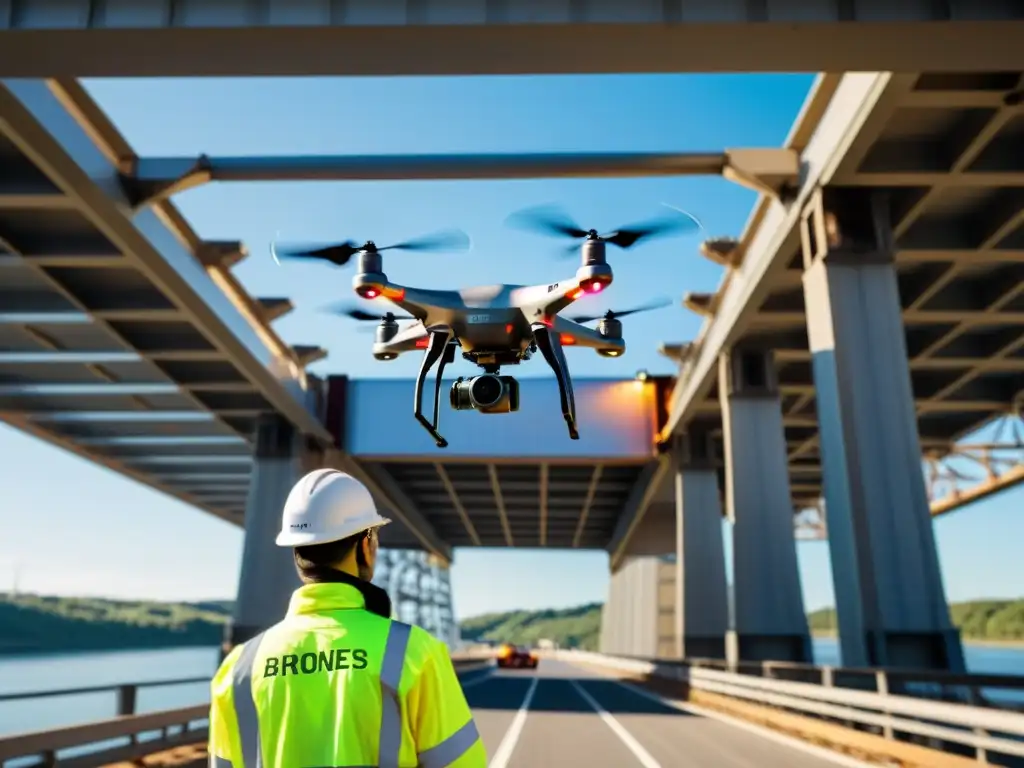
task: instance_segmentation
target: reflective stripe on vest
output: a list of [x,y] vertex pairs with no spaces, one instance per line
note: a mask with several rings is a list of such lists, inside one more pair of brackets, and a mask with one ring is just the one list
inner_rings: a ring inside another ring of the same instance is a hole
[[[399,687],[405,664],[406,651],[412,627],[393,620],[389,627],[380,674],[382,701],[378,766],[365,768],[398,768],[403,733]],[[233,699],[244,768],[262,768],[262,753],[258,715],[252,690],[252,682],[256,658],[264,632],[245,642],[232,672]],[[475,743],[478,736],[472,719],[469,723],[443,742],[419,756],[420,764],[426,768],[432,768],[449,765]],[[211,756],[209,768],[224,768],[227,761]]]

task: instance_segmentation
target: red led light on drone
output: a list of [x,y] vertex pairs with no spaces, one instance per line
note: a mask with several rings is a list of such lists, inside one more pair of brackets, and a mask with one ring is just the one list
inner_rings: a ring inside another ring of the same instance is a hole
[[605,282],[594,279],[596,280],[585,280],[580,284],[581,289],[587,293],[595,294],[601,292],[605,286]]
[[416,340],[415,344],[416,348],[423,349],[427,348],[429,344],[429,339],[423,338]]

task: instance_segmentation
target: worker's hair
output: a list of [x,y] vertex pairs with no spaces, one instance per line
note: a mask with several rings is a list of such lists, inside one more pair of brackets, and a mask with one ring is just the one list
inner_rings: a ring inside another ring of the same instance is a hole
[[294,560],[300,576],[305,581],[311,577],[311,572],[332,566],[346,559],[367,536],[368,531],[363,531],[352,536],[337,541],[313,545],[301,546],[294,548]]

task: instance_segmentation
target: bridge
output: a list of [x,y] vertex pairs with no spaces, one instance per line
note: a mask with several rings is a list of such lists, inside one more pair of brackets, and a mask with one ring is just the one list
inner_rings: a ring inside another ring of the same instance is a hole
[[[49,4],[33,0],[11,6],[0,31],[0,203],[0,414],[7,423],[243,527],[247,535],[231,642],[243,642],[279,617],[295,579],[290,561],[271,545],[281,503],[293,479],[311,467],[332,465],[360,477],[395,521],[382,542],[390,552],[380,578],[398,598],[400,618],[422,623],[458,649],[446,573],[458,546],[604,548],[613,572],[599,655],[557,650],[544,659],[538,682],[492,671],[484,655],[458,657],[494,765],[527,765],[557,753],[609,764],[677,765],[681,753],[711,765],[760,757],[763,764],[814,765],[866,757],[930,766],[1024,755],[1022,717],[990,690],[1021,688],[1020,678],[967,676],[938,570],[931,519],[1020,481],[1024,261],[1024,185],[1020,15],[993,1],[968,4],[943,18],[920,16],[920,4],[893,2],[886,18],[873,18],[866,3],[818,4],[798,20],[780,3],[747,4],[748,15],[669,3],[626,19],[601,15],[600,3],[579,3],[564,15],[522,17],[526,5],[431,1],[386,19],[382,10],[315,16],[311,5],[219,3],[210,16],[188,3]],[[725,274],[717,292],[683,296],[683,304],[706,319],[695,340],[666,340],[661,350],[679,366],[675,376],[576,382],[582,440],[570,443],[554,419],[558,392],[548,379],[523,381],[523,411],[504,419],[501,445],[482,441],[471,414],[444,414],[450,448],[440,453],[408,416],[410,382],[314,376],[305,370],[324,350],[281,340],[272,324],[292,308],[286,297],[250,297],[230,271],[247,254],[244,243],[202,241],[174,205],[172,195],[197,185],[248,179],[494,178],[717,174],[761,193],[743,233],[701,247]],[[819,76],[784,146],[701,155],[572,155],[345,158],[140,158],[74,78],[89,75],[426,72],[432,73],[731,69],[866,70]],[[114,737],[132,737],[107,763],[203,741],[202,707],[135,715],[133,681],[123,681],[116,720],[0,739],[0,760],[61,751]],[[793,535],[827,536],[833,559],[844,669],[812,665]],[[316,57],[314,51],[358,40],[363,47],[399,42],[397,56]],[[721,516],[732,521],[734,616],[729,617]],[[591,57],[572,47],[612,36],[621,41],[610,57]],[[485,66],[453,42],[490,41]],[[724,58],[724,36],[759,41]],[[254,42],[273,34],[272,54],[253,58]],[[978,483],[965,482],[964,464],[973,460],[982,470]],[[135,736],[155,728],[166,738],[141,744]],[[576,727],[573,710],[595,715]]]

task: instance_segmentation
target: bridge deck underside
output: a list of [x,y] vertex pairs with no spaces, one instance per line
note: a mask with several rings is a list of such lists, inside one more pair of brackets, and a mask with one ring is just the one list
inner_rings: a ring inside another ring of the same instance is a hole
[[642,467],[638,464],[500,463],[475,463],[383,462],[373,464],[374,470],[388,474],[435,528],[440,536],[452,546],[527,547],[602,549],[608,546],[628,496],[640,476]]
[[[13,426],[129,476],[235,524],[242,524],[251,468],[252,438],[256,416],[275,410],[230,354],[216,345],[182,300],[169,294],[128,248],[118,247],[107,235],[110,213],[98,211],[41,164],[33,161],[0,121],[0,418]],[[221,257],[239,245],[202,243],[170,204],[161,204],[168,235],[188,243],[201,267],[217,271],[222,290],[241,304],[254,303],[220,264]],[[131,226],[132,212],[122,210],[120,226]],[[257,313],[255,306],[243,306],[245,312]],[[260,331],[277,340],[265,326]]]
[[[896,260],[907,347],[922,447],[926,453],[946,454],[951,445],[1001,415],[1011,412],[1024,387],[1024,151],[1024,108],[1011,95],[1021,88],[1021,74],[1013,72],[951,75],[933,74],[894,77],[890,90],[846,154],[832,186],[888,190],[896,242]],[[818,425],[802,284],[803,258],[795,238],[786,269],[778,273],[764,302],[745,329],[744,338],[761,340],[776,350],[794,502],[813,506],[821,492],[821,469],[817,443]],[[717,384],[711,386],[694,419],[721,433]]]

